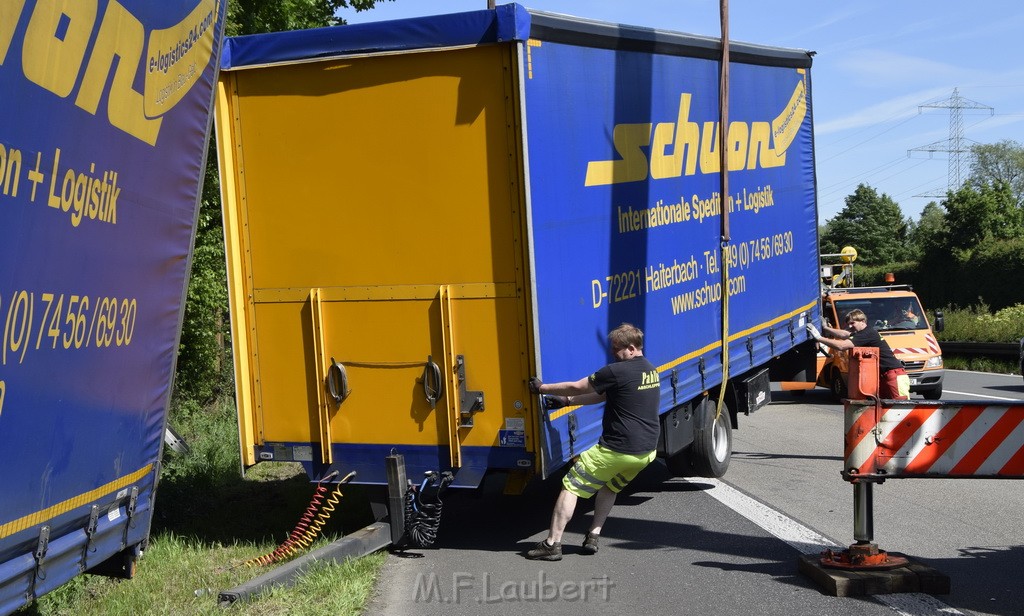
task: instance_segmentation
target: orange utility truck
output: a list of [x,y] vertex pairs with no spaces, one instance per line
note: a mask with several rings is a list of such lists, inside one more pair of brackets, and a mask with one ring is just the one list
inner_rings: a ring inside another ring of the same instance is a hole
[[[853,263],[856,258],[856,250],[846,246],[841,253],[821,255],[823,260],[838,259],[839,263],[821,265],[821,275],[823,287],[822,314],[826,324],[840,328],[850,310],[860,309],[867,315],[869,324],[877,330],[904,366],[910,378],[911,392],[919,394],[930,401],[941,399],[944,371],[941,350],[934,333],[943,331],[943,314],[936,310],[934,323],[929,322],[918,297],[909,285],[896,285],[855,287],[853,273]],[[822,347],[823,356],[819,354],[817,384],[829,388],[836,398],[844,398],[847,393],[848,360],[846,351],[837,351]]]

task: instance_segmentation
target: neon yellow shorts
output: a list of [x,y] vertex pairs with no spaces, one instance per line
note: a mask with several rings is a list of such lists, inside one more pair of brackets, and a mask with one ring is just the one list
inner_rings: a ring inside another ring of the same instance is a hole
[[908,375],[904,374],[897,376],[898,395],[902,398],[909,398],[910,390],[910,380]]
[[656,451],[637,455],[619,453],[604,447],[600,443],[582,453],[570,470],[563,478],[562,483],[565,489],[581,498],[588,499],[596,494],[605,485],[612,491],[618,494],[644,468],[656,457]]

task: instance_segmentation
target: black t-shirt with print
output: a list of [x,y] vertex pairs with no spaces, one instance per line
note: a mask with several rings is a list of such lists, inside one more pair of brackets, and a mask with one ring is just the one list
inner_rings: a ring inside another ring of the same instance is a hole
[[904,367],[902,362],[896,358],[889,345],[880,335],[876,330],[869,326],[862,330],[852,333],[851,340],[856,347],[875,347],[879,348],[879,354],[880,372],[883,373],[891,369]]
[[614,451],[626,454],[644,454],[656,449],[660,431],[659,416],[660,398],[660,384],[657,369],[642,355],[631,359],[607,365],[590,376],[589,381],[595,391],[606,395],[606,401],[600,443]]

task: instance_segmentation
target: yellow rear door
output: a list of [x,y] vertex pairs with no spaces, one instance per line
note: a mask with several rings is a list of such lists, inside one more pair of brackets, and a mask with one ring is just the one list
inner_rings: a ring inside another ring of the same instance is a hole
[[323,61],[222,72],[217,121],[221,155],[243,459],[298,459],[318,468],[356,469],[361,481],[383,481],[384,457],[394,450],[404,454],[411,473],[448,467],[459,469],[456,483],[471,484],[489,467],[528,468],[534,463],[533,404],[525,385],[530,366],[520,163],[511,49],[504,45],[465,49]]

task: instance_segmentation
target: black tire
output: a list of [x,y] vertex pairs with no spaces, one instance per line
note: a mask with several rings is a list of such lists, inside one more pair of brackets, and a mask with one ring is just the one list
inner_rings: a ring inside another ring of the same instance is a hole
[[723,406],[721,415],[716,413],[716,404],[710,400],[706,400],[697,408],[694,419],[694,441],[691,447],[691,462],[697,476],[718,478],[725,474],[730,462],[732,450],[732,428],[728,406]]
[[943,391],[941,385],[932,389],[922,390],[919,393],[927,400],[938,400],[941,398]]
[[848,393],[847,382],[840,370],[834,369],[831,374],[829,385],[830,391],[834,399],[838,401],[848,397]]

